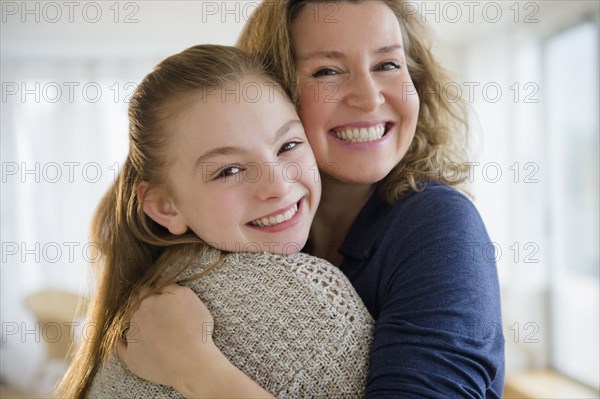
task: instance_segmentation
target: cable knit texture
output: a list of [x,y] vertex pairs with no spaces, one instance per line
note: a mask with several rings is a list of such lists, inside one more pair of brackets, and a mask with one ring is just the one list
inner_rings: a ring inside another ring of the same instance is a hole
[[[357,398],[362,396],[365,386],[373,328],[373,320],[349,281],[339,269],[323,260],[301,253],[286,256],[263,253],[232,253],[226,255],[222,263],[198,279],[186,283],[208,307],[214,318],[213,340],[223,353],[235,365],[251,378],[278,398]],[[182,398],[174,389],[146,381],[130,373],[113,354],[99,370],[88,393],[88,398]],[[193,276],[207,269],[219,259],[220,252],[210,248],[180,275],[181,279]]]

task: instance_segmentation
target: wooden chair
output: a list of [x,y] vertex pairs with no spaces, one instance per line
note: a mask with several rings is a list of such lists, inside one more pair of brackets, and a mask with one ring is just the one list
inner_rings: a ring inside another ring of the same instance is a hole
[[45,351],[45,358],[35,375],[35,383],[38,393],[52,389],[53,384],[62,376],[68,365],[70,356],[69,348],[79,337],[75,337],[73,321],[80,315],[78,311],[83,308],[82,297],[72,292],[56,290],[45,290],[29,295],[25,301],[27,306],[35,316]]

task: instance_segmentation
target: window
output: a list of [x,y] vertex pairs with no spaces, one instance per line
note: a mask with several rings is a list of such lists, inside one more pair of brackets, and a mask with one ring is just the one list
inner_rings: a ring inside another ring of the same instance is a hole
[[[599,246],[600,236],[599,110],[598,13],[593,11],[593,19],[581,18],[590,10],[587,2],[540,2],[540,24],[514,25],[497,34],[465,42],[461,68],[463,82],[479,89],[497,87],[502,95],[492,98],[493,91],[475,92],[471,105],[478,119],[474,123],[481,141],[476,160],[477,164],[470,189],[496,249],[503,305],[503,329],[506,341],[507,374],[549,368],[597,389],[600,385],[600,261]],[[563,18],[550,19],[551,11],[556,15],[570,14]]]
[[551,363],[557,370],[594,387],[600,386],[599,366],[600,352],[599,343],[600,337],[599,258],[599,135],[598,114],[599,104],[598,57],[598,29],[596,24],[591,22],[578,25],[550,37],[544,46],[545,124],[546,147],[551,180],[548,185],[550,258],[551,264],[551,302],[552,348]]

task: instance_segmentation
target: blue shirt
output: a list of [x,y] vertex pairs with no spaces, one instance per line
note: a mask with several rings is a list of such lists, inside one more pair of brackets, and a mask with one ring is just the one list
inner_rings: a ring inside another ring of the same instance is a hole
[[457,190],[438,183],[429,183],[421,192],[412,192],[394,205],[387,204],[377,193],[373,194],[354,222],[340,250],[344,258],[340,268],[348,277],[376,321],[375,333],[365,398],[501,398],[504,380],[504,340],[502,332],[499,289],[494,249],[480,216],[471,201]]

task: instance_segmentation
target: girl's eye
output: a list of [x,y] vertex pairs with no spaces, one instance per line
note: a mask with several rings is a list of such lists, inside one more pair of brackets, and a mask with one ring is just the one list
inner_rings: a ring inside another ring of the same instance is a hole
[[282,152],[287,152],[293,149],[297,146],[301,144],[301,142],[299,141],[292,141],[285,143],[280,149],[278,153],[279,154],[284,153]]
[[385,62],[377,66],[376,70],[384,71],[400,69],[400,64],[396,62],[390,62],[392,61],[388,62]]
[[220,178],[225,178],[239,173],[243,170],[240,167],[236,166],[228,166],[220,170],[216,177],[217,179]]
[[330,68],[322,68],[313,73],[312,76],[316,78],[319,77],[328,76],[332,76],[337,74],[337,72]]

